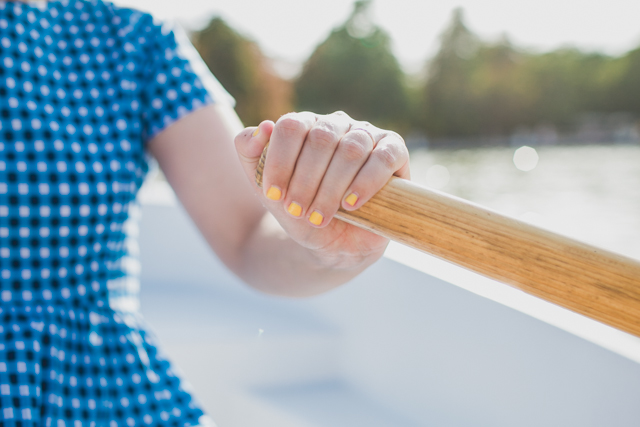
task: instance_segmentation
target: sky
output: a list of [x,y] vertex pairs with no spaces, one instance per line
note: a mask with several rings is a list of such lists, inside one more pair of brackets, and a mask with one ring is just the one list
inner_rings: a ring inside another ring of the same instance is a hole
[[[571,45],[587,50],[595,50],[611,54],[619,54],[640,45],[640,0],[537,0],[533,1],[513,0],[373,0],[373,15],[375,22],[390,34],[395,54],[407,72],[417,72],[429,57],[437,52],[439,36],[450,21],[452,10],[457,7],[463,7],[468,27],[483,38],[491,40],[506,34],[517,45],[540,51]],[[270,57],[294,64],[303,62],[332,29],[342,24],[351,12],[353,1],[347,0],[112,0],[114,3],[151,12],[161,19],[175,19],[187,29],[200,29],[214,14],[223,17],[231,26],[257,42],[265,53]]]

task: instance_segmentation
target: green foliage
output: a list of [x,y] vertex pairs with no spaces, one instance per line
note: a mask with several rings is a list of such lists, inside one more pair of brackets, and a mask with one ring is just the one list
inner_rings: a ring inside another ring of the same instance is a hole
[[523,124],[544,122],[553,123],[561,127],[570,126],[578,114],[602,109],[601,102],[603,96],[608,96],[600,78],[603,68],[609,59],[603,55],[593,54],[586,54],[575,49],[561,49],[552,52],[536,55],[528,55],[519,71],[518,82],[523,88],[523,95],[528,103],[525,114],[521,121]]
[[422,90],[420,112],[414,119],[414,126],[433,136],[505,135],[522,126],[533,126],[541,124],[553,124],[562,129],[571,127],[580,115],[589,112],[605,112],[626,111],[640,116],[640,48],[618,59],[568,48],[540,54],[529,52],[515,47],[505,38],[494,44],[483,42],[466,27],[463,21],[462,10],[454,11],[452,22],[441,38],[441,49],[429,65],[429,76]]
[[640,47],[629,52],[621,58],[614,60],[609,72],[614,76],[608,80],[611,96],[606,100],[606,104],[609,109],[615,111],[625,111],[634,113],[640,117]]
[[410,86],[391,51],[389,36],[372,22],[370,15],[371,0],[355,1],[353,13],[344,24],[333,31],[315,50],[305,64],[301,74],[293,84],[276,77],[256,44],[239,34],[219,18],[214,18],[206,28],[194,35],[194,43],[215,75],[236,99],[238,114],[245,123],[255,124],[266,118],[274,120],[291,109],[293,89],[297,99],[296,109],[327,113],[342,109],[353,117],[402,132],[418,129],[431,137],[462,137],[486,135],[507,135],[524,126],[554,125],[561,130],[572,128],[581,115],[591,112],[627,112],[640,118],[640,47],[618,58],[595,53],[586,53],[574,48],[565,48],[545,53],[536,53],[516,47],[505,37],[494,43],[485,42],[470,31],[464,22],[462,9],[455,10],[450,25],[442,35],[440,51],[428,64],[428,74],[424,84]]
[[256,44],[238,33],[230,27],[220,17],[215,17],[210,22],[207,27],[193,35],[192,39],[195,46],[211,71],[225,88],[236,100],[236,111],[243,122],[252,125],[257,124],[266,119],[276,119],[282,114],[290,110],[291,89],[289,84],[276,76],[270,69],[267,61]]
[[343,110],[354,118],[369,120],[380,126],[388,126],[398,129],[405,129],[408,123],[408,102],[404,82],[404,76],[390,49],[390,41],[387,34],[372,23],[368,16],[370,1],[356,1],[353,13],[344,25],[334,30],[324,42],[318,46],[305,64],[302,72],[295,84],[295,91],[297,98],[297,108],[301,110],[310,110],[320,113],[328,113],[338,110]]
[[429,65],[429,76],[424,89],[424,97],[421,114],[416,117],[416,125],[433,135],[445,135],[449,134],[464,135],[471,133],[481,124],[480,119],[475,113],[477,109],[471,77],[474,69],[480,43],[477,37],[471,33],[462,21],[462,11],[458,8],[454,13],[453,19],[451,24],[441,37],[441,48],[437,55]]

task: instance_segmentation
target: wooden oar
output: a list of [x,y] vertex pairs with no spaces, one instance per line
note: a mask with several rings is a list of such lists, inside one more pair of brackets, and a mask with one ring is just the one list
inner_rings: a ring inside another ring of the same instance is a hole
[[[640,337],[640,262],[569,238],[503,215],[459,198],[424,188],[409,181],[394,177],[372,199],[357,210],[349,212],[342,209],[336,214],[336,218],[448,261],[624,331]],[[267,149],[265,148],[256,173],[256,182],[262,186],[262,175]]]

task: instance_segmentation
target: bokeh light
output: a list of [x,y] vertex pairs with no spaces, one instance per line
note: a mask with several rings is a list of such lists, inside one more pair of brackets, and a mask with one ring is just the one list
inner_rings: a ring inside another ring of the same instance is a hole
[[533,148],[528,146],[524,146],[517,149],[514,154],[513,159],[514,164],[516,168],[522,171],[530,171],[536,168],[539,158],[537,151]]

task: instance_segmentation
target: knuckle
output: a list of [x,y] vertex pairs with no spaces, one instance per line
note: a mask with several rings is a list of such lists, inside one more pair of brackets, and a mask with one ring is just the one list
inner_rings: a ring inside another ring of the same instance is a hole
[[397,162],[400,157],[399,154],[399,150],[392,146],[388,145],[386,146],[377,148],[373,153],[378,161],[387,169],[394,169]]
[[295,135],[303,133],[306,131],[306,125],[304,121],[294,113],[290,113],[283,116],[277,121],[276,126],[281,131],[287,135]]
[[369,147],[371,144],[369,135],[364,135],[364,137],[354,135],[350,135],[343,138],[340,144],[340,149],[344,157],[349,161],[354,161],[366,158],[369,154]]
[[406,147],[406,144],[402,136],[399,134],[393,131],[388,131],[387,133],[387,137],[390,137],[398,141],[401,145]]
[[365,136],[372,140],[373,144],[376,141],[380,140],[382,136],[378,128],[372,125],[368,122],[364,122],[360,121],[355,124],[351,127],[352,132],[356,132]]
[[336,140],[337,142],[337,134],[335,130],[329,125],[321,125],[315,127],[311,129],[308,136],[309,142],[316,146],[321,147],[328,145],[333,145]]
[[404,141],[405,140],[400,139],[400,141],[396,144],[392,145],[396,151],[398,160],[405,160],[409,158],[409,152]]
[[375,139],[374,135],[370,132],[370,130],[364,127],[359,127],[357,128],[351,130],[351,131],[353,135],[357,135],[358,138],[361,138],[366,141],[372,145],[374,144]]

